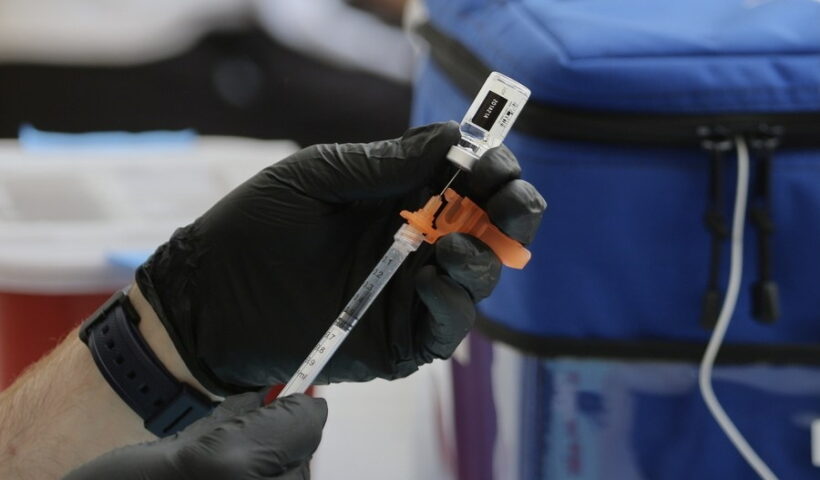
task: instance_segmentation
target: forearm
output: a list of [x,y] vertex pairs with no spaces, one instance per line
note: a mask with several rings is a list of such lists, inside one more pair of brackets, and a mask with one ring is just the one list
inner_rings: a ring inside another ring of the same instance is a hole
[[0,394],[0,478],[9,479],[34,480],[59,478],[69,470],[111,449],[125,444],[148,440],[154,437],[142,427],[142,420],[124,404],[100,375],[87,348],[79,339],[75,330],[53,351],[32,367],[6,391]]
[[[75,329],[57,348],[32,367],[6,391],[0,393],[0,479],[42,480],[59,478],[75,467],[113,448],[156,438],[143,427],[143,422],[114,392],[99,372],[87,347],[82,343]],[[141,318],[140,331],[165,366],[180,380],[202,389],[190,374],[174,349],[170,339],[151,308],[134,286],[130,295],[132,302]]]
[[153,309],[135,283],[130,289],[129,298],[141,320],[139,326],[140,332],[154,353],[170,373],[180,381],[189,385],[208,395],[214,400],[222,399],[207,391],[191,373],[176,350],[170,337]]

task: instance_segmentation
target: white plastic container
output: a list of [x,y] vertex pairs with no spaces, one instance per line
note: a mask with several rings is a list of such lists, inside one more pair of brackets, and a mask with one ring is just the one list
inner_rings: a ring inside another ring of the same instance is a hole
[[189,223],[235,186],[266,166],[294,152],[297,145],[286,141],[264,141],[223,137],[194,139],[189,146],[168,148],[51,148],[38,152],[25,151],[17,141],[0,141],[0,389],[9,384],[20,371],[50,348],[115,290],[132,282],[133,272],[111,262],[112,255],[130,252],[146,254],[169,238],[174,229]]

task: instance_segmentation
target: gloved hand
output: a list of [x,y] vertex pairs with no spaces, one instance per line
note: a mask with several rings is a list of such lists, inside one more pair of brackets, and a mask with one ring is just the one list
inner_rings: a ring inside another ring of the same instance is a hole
[[80,467],[67,475],[63,480],[96,480],[105,479],[128,480],[255,480],[267,479],[288,480],[304,480],[310,478],[309,461],[320,442],[322,430],[327,417],[327,407],[324,400],[301,395],[288,396],[261,408],[261,396],[255,392],[227,398],[211,415],[198,421],[176,435],[156,441],[116,449]]
[[[411,129],[402,138],[366,144],[318,145],[303,150],[267,168],[231,192],[194,223],[175,232],[137,272],[138,285],[162,321],[189,369],[213,393],[224,394],[287,381],[389,246],[400,223],[399,210],[416,210],[440,189],[453,171],[445,152],[460,139],[458,125],[452,122]],[[483,243],[467,235],[452,234],[440,239],[434,247],[426,244],[409,257],[318,378],[319,383],[404,377],[435,358],[449,357],[475,321],[474,303],[490,294],[500,275],[500,262]],[[511,151],[502,147],[488,151],[455,189],[485,207],[492,221],[504,232],[524,243],[532,241],[546,204],[532,185],[518,178],[521,170]]]

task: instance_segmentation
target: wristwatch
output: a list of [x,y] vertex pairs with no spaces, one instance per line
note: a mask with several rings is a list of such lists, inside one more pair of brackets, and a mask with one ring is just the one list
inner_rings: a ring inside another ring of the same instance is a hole
[[146,429],[160,437],[169,436],[183,429],[198,419],[208,415],[216,405],[202,393],[175,378],[159,360],[141,335],[138,328],[140,318],[130,301],[125,289],[116,293],[81,325],[79,336],[90,350],[93,358],[102,375],[127,405],[143,419]]

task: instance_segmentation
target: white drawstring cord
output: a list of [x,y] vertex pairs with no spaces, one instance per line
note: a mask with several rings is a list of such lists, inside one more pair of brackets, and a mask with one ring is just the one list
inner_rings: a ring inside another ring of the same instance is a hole
[[777,480],[776,476],[748,443],[721,406],[714,393],[712,385],[712,372],[714,363],[735,310],[742,275],[743,257],[743,239],[749,177],[749,156],[747,146],[743,138],[739,136],[735,138],[738,169],[731,238],[730,271],[727,292],[716,324],[701,362],[699,372],[699,384],[701,393],[705,403],[715,420],[746,461],[763,480]]

